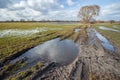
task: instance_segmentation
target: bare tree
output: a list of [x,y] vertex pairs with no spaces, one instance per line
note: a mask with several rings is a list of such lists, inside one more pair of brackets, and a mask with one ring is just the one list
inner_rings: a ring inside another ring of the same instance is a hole
[[112,24],[113,23],[115,23],[115,21],[113,20],[108,21]]
[[95,17],[99,15],[100,7],[97,5],[88,5],[90,6],[85,6],[81,7],[79,13],[78,12],[78,17],[80,17],[83,22],[88,23],[92,20],[95,20]]

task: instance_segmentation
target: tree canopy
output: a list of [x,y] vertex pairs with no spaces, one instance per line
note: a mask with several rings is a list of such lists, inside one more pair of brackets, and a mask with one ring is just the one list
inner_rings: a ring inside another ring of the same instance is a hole
[[97,5],[88,5],[90,6],[85,6],[81,7],[79,13],[78,12],[78,17],[80,17],[83,22],[87,23],[96,19],[94,18],[99,15],[100,7]]

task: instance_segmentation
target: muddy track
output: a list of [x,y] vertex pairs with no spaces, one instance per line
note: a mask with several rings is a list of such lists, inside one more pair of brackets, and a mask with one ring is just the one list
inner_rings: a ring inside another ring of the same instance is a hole
[[100,42],[97,38],[98,37],[94,37],[94,39],[93,40],[90,35],[89,38],[90,36],[90,40],[92,39],[92,44],[86,45],[88,44],[83,43],[82,39],[83,40],[84,40],[82,36],[81,35],[77,41],[78,45],[79,43],[79,48],[80,50],[79,55],[74,62],[66,66],[53,66],[53,64],[48,66],[39,73],[39,71],[36,75],[35,73],[33,78],[31,79],[33,80],[120,80],[120,59],[119,57],[114,54],[116,53],[110,53],[103,48]]

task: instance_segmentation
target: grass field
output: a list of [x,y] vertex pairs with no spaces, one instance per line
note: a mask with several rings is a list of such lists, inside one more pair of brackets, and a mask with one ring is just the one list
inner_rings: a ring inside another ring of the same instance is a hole
[[[55,23],[57,24],[53,23],[46,23],[32,22],[24,22],[26,23],[22,22],[24,23],[18,22],[14,22],[10,23],[12,22],[8,22],[6,23],[0,23],[0,30],[7,29],[33,29],[37,27],[43,27],[52,28],[50,27],[55,28],[64,28],[76,26],[76,24],[59,24]],[[78,24],[77,23],[77,25],[78,25]]]

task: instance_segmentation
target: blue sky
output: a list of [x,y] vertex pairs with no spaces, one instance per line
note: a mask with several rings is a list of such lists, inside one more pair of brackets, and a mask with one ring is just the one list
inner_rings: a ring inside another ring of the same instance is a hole
[[77,20],[81,19],[77,17],[78,12],[79,10],[82,6],[91,5],[95,5],[95,4],[100,6],[101,8],[100,13],[98,17],[95,18],[98,20],[120,20],[120,0],[0,0],[0,21],[11,20],[11,19],[18,20],[22,19],[31,20],[31,19],[38,20]]

